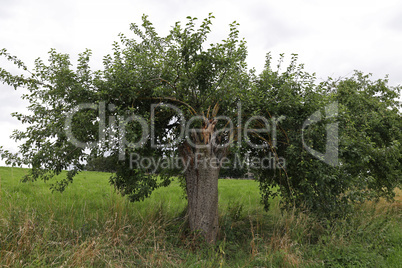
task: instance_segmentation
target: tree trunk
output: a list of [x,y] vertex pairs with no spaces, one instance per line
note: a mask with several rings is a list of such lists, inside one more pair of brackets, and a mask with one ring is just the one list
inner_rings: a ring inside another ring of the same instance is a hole
[[208,120],[200,137],[195,133],[191,133],[196,145],[191,147],[186,141],[180,150],[186,167],[184,173],[186,181],[186,187],[188,202],[188,218],[191,231],[199,231],[205,238],[208,243],[215,243],[218,232],[218,182],[220,167],[220,161],[226,153],[226,148],[221,148],[215,143],[216,138],[213,132],[216,121]]
[[200,231],[204,236],[207,242],[211,243],[215,243],[218,231],[218,189],[219,165],[214,158],[204,152],[200,153],[196,152],[194,162],[189,164],[185,172],[187,196],[188,200],[188,216],[190,228],[193,231]]

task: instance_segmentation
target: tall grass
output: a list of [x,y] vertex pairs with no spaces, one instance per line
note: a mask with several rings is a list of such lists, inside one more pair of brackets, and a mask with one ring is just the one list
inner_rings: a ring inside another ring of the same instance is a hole
[[377,204],[368,203],[358,207],[354,216],[327,227],[307,214],[281,211],[277,200],[272,200],[272,209],[265,213],[259,203],[258,185],[255,181],[219,180],[220,229],[217,245],[207,245],[198,234],[189,233],[185,213],[186,201],[177,182],[168,187],[155,191],[150,198],[138,203],[130,203],[116,193],[108,183],[109,173],[85,172],[79,175],[71,186],[63,193],[49,191],[49,184],[40,181],[21,183],[20,180],[27,170],[0,167],[0,267],[278,267],[402,267],[402,209],[400,192],[397,201],[391,204],[383,201]]

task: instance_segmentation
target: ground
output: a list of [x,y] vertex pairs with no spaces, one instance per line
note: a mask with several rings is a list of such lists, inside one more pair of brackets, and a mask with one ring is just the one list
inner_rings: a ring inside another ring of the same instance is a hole
[[252,180],[219,180],[219,216],[220,226],[217,243],[213,246],[203,242],[201,237],[190,233],[183,213],[187,202],[177,181],[167,188],[157,190],[150,198],[138,203],[130,203],[116,193],[108,183],[109,173],[85,172],[79,175],[72,185],[63,193],[49,191],[51,182],[35,182],[21,183],[20,179],[26,173],[25,169],[0,167],[0,267],[11,267],[146,267],[349,267],[402,267],[402,191],[398,190],[395,202],[367,203],[357,207],[354,216],[330,226],[317,222],[311,215],[292,212],[280,212],[278,199],[272,201],[271,211],[265,212],[259,202],[258,184]]

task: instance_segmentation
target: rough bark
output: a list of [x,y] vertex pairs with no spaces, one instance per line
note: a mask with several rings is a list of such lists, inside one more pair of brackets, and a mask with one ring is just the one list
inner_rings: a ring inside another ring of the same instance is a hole
[[194,132],[192,136],[197,146],[191,146],[186,142],[182,147],[181,153],[186,165],[186,169],[184,173],[186,181],[186,187],[188,202],[188,218],[191,231],[199,231],[205,238],[207,242],[212,243],[216,242],[218,230],[218,182],[220,167],[220,161],[226,153],[226,148],[221,148],[217,145],[213,129],[217,122],[211,120],[206,123],[200,137]]

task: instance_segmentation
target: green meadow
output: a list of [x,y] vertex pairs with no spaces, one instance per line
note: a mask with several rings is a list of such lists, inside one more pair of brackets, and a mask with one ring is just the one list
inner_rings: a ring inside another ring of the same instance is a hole
[[189,233],[185,215],[186,201],[177,180],[168,187],[157,189],[149,199],[131,204],[108,184],[110,174],[98,172],[81,172],[63,193],[49,191],[52,181],[21,182],[22,177],[27,173],[27,169],[0,167],[0,267],[402,267],[402,195],[399,190],[395,202],[366,203],[358,206],[353,217],[340,220],[331,225],[318,221],[310,214],[280,211],[279,200],[273,200],[269,211],[265,212],[260,202],[258,183],[251,180],[219,180],[219,220],[220,227],[217,244],[212,246],[205,243],[197,234]]

